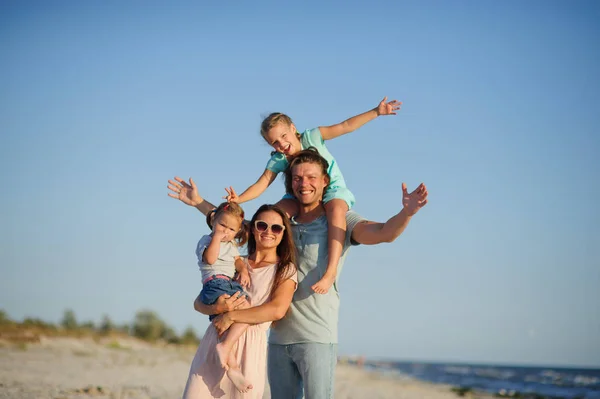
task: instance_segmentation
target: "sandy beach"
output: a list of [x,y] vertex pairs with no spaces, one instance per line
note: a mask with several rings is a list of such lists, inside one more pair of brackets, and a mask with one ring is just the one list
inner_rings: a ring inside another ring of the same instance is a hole
[[[155,399],[180,398],[182,393],[195,348],[153,345],[134,339],[127,338],[94,340],[90,338],[54,338],[41,338],[40,343],[14,344],[0,341],[0,398],[36,399],[40,398],[63,399],[88,398],[108,398],[115,399],[136,398],[141,399],[150,398]],[[409,379],[392,377],[368,371],[353,365],[340,364],[337,368],[335,398],[405,398],[454,399],[458,397],[446,386],[433,385]],[[266,391],[265,398],[271,397]]]

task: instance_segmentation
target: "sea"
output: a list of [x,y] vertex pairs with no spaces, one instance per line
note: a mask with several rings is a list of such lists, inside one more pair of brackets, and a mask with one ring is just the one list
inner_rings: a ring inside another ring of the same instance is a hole
[[483,391],[500,396],[513,397],[540,398],[600,399],[600,369],[594,368],[565,368],[492,365],[403,362],[371,362],[367,361],[364,365],[369,368],[384,372],[388,374],[396,374],[434,383],[447,384],[458,388],[471,389],[475,391]]

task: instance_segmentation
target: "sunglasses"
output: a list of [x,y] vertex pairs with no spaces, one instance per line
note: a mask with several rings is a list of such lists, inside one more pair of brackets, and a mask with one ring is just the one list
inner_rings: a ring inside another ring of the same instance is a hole
[[270,228],[272,233],[277,235],[282,233],[284,231],[285,227],[285,226],[278,224],[270,224],[266,222],[261,220],[257,220],[254,225],[257,231],[260,232],[264,232],[268,230]]

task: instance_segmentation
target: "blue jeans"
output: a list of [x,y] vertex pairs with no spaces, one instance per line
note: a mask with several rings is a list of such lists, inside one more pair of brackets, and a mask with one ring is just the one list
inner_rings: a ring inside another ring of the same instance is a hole
[[304,394],[305,399],[326,399],[333,398],[335,368],[337,361],[337,344],[307,343],[285,345],[269,344],[268,355],[268,378],[270,386],[272,399],[301,399]]
[[[243,287],[235,280],[229,279],[216,278],[205,282],[199,296],[201,302],[207,305],[211,305],[215,303],[220,296],[224,294],[233,295],[239,292],[239,295],[245,294]],[[217,315],[210,315],[209,320],[213,320]]]

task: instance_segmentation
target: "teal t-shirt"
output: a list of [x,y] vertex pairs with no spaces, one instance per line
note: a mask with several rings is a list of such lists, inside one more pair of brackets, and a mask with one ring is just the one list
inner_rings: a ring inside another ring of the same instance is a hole
[[338,264],[336,281],[326,294],[316,294],[311,287],[318,282],[326,270],[328,262],[328,228],[327,219],[325,215],[318,218],[312,222],[304,224],[291,220],[292,231],[297,250],[297,269],[298,285],[288,312],[284,318],[273,323],[269,337],[269,343],[283,345],[299,343],[338,343],[338,321],[340,300],[337,279],[341,273],[348,250],[353,245],[358,245],[351,239],[353,230],[357,224],[365,220],[355,212],[351,211],[346,214],[347,230],[342,255]]
[[[334,189],[340,187],[346,188],[346,184],[340,169],[336,161],[325,145],[319,127],[313,129],[309,129],[301,133],[300,141],[303,150],[312,147],[316,148],[321,156],[325,158],[329,165],[328,173],[330,178],[329,188]],[[265,168],[277,174],[284,171],[288,166],[289,162],[284,154],[277,152],[272,155]]]

